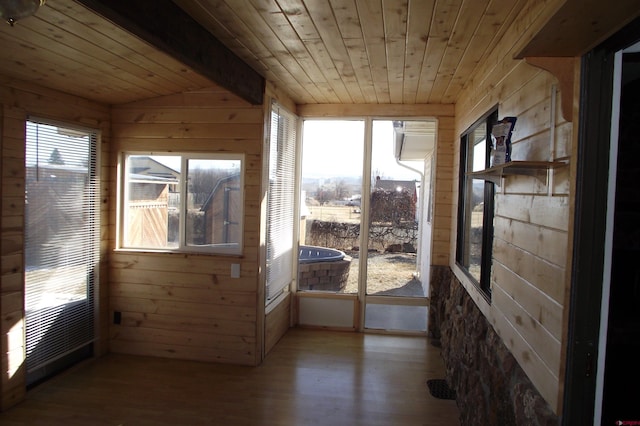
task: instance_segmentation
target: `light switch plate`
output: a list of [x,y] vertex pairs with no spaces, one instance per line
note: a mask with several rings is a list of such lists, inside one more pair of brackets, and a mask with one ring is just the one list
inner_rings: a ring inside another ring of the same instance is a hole
[[231,278],[239,278],[240,276],[240,264],[231,264]]

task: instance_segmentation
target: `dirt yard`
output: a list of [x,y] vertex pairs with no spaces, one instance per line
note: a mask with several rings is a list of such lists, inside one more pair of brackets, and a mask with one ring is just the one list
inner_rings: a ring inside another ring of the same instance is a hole
[[[420,280],[415,278],[416,268],[416,253],[390,253],[370,252],[368,258],[367,294],[374,295],[424,296]],[[310,224],[312,220],[352,224],[360,222],[360,211],[358,206],[326,206],[308,206],[309,214],[307,220]],[[348,293],[356,293],[358,285],[359,266],[358,251],[345,251],[346,254],[352,257],[348,283],[343,292]],[[317,243],[322,246],[331,246],[331,241],[327,244]]]
[[[369,253],[367,269],[367,294],[372,295],[417,296],[419,297],[424,295],[420,280],[415,277],[416,267],[416,255],[411,253],[374,253]],[[357,293],[359,261],[356,251],[355,253],[347,252],[352,258],[348,283],[344,290],[345,293]]]

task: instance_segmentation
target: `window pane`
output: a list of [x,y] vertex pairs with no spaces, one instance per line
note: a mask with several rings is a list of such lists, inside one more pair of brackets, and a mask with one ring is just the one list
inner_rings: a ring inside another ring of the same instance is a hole
[[468,221],[466,245],[465,250],[467,253],[465,265],[472,276],[480,283],[481,258],[482,250],[483,226],[484,194],[485,181],[476,179],[469,179],[471,190],[469,201],[466,206],[468,210],[467,215]]
[[472,148],[470,151],[471,158],[469,164],[472,167],[470,171],[479,171],[485,169],[487,165],[486,162],[487,155],[486,136],[486,125],[484,122],[472,132],[471,139]]
[[302,290],[353,293],[358,291],[359,252],[362,185],[362,169],[364,153],[364,121],[354,121],[306,120],[304,124],[303,132],[302,166],[301,220],[300,237],[300,259],[298,271],[298,289]]
[[127,175],[124,245],[128,247],[145,248],[163,248],[178,247],[179,211],[179,203],[178,184],[180,172],[180,156],[159,156],[131,155],[126,160]]
[[[366,248],[368,253],[367,262],[366,293],[376,295],[425,297],[425,291],[419,278],[417,260],[420,213],[421,175],[417,170],[424,170],[424,162],[417,156],[411,160],[400,159],[401,156],[410,156],[410,144],[427,144],[428,122],[374,120],[372,124],[372,142],[369,217],[369,228]],[[365,317],[365,327],[376,328],[375,321],[368,321]],[[405,151],[401,152],[400,139],[404,145]],[[380,312],[389,311],[377,305]],[[367,311],[375,305],[367,305]]]
[[94,338],[94,314],[93,291],[98,278],[98,270],[100,239],[98,142],[97,133],[29,121],[26,125],[25,178],[25,248],[24,257],[26,344],[26,360],[27,382],[31,384],[70,362],[66,355],[88,345]]
[[125,188],[123,210],[122,246],[128,248],[203,251],[217,253],[238,254],[242,252],[243,186],[243,154],[177,155],[156,155],[128,154],[125,159]]
[[187,163],[187,169],[186,242],[186,246],[226,245],[236,248],[241,241],[242,205],[242,194],[240,181],[241,175],[241,161],[237,159],[230,160],[214,159],[190,159]]
[[267,304],[276,299],[294,279],[293,259],[294,233],[295,223],[296,151],[297,117],[275,102],[272,105],[271,124],[269,146],[269,183],[267,204],[266,285],[265,295]]
[[[485,182],[481,180],[468,178],[470,193],[468,194],[466,206],[467,211],[466,218],[467,227],[466,231],[467,235],[465,246],[466,257],[465,261],[465,265],[473,278],[480,282],[481,274],[482,247],[483,231],[484,190]],[[486,168],[487,149],[486,140],[486,123],[482,123],[471,132],[469,141],[470,145],[469,150],[470,156],[468,166],[472,172],[479,171]]]
[[483,179],[474,178],[471,172],[478,172],[490,167],[490,142],[487,138],[487,132],[491,124],[497,120],[497,111],[494,111],[474,124],[471,129],[461,136],[460,197],[458,224],[459,228],[456,257],[457,264],[466,271],[489,299],[491,295],[491,286],[490,282],[492,254],[491,249],[493,237],[494,184]]

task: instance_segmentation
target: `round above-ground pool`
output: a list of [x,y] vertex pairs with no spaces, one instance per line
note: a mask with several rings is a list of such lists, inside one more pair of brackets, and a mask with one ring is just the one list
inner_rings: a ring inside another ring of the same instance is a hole
[[312,246],[303,246],[305,245],[299,247],[299,263],[327,262],[341,260],[346,256],[344,252],[336,249],[322,247]]
[[351,257],[339,250],[324,247],[308,246],[299,246],[298,288],[300,290],[331,291],[341,291],[346,285],[348,279]]

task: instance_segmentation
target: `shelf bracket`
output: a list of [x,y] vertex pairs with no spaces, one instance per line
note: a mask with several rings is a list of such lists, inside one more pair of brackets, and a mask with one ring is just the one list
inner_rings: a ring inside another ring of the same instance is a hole
[[529,64],[549,72],[555,76],[558,80],[562,97],[561,102],[561,110],[563,118],[569,122],[573,122],[573,94],[575,74],[575,67],[577,58],[571,57],[525,57],[525,61]]
[[534,177],[538,179],[542,184],[547,184],[548,174],[548,169],[540,169],[518,168],[511,168],[511,169],[503,171],[503,175],[522,175]]
[[503,174],[501,173],[493,173],[489,174],[482,174],[478,175],[478,178],[480,178],[486,181],[489,181],[495,184],[496,186],[501,187],[502,185],[502,180]]

